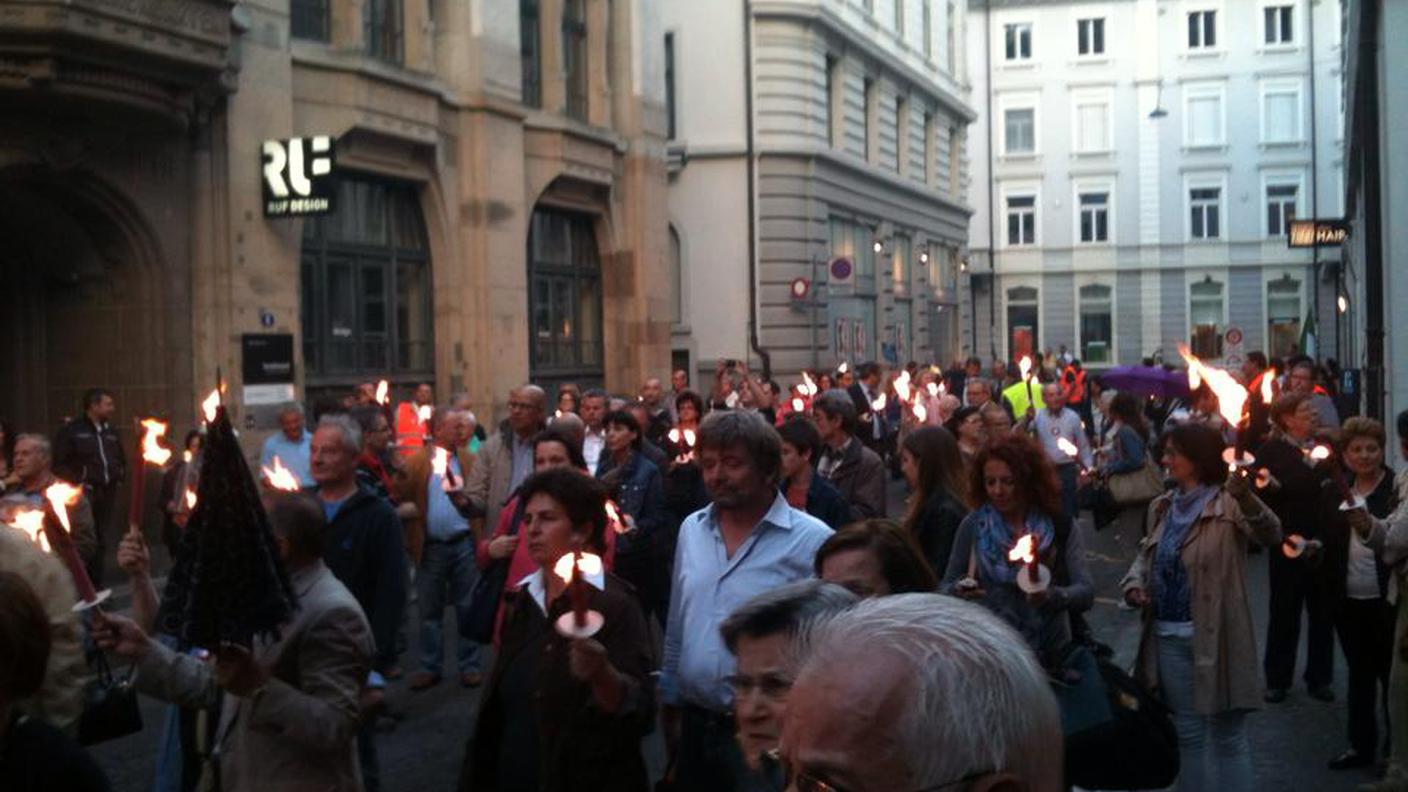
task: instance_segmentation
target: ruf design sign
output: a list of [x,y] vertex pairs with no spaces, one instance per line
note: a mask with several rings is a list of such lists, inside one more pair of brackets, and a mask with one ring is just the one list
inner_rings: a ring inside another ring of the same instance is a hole
[[329,136],[266,141],[262,144],[261,165],[263,187],[264,215],[270,217],[305,216],[327,214],[333,210],[334,183],[334,139]]

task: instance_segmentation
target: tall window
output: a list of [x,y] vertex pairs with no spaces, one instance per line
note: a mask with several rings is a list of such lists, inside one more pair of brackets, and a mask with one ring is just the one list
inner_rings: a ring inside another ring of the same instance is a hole
[[1267,321],[1267,353],[1275,357],[1285,357],[1295,353],[1301,332],[1301,282],[1287,275],[1267,283],[1266,309]]
[[843,76],[840,70],[840,61],[836,56],[827,55],[825,65],[826,95],[826,117],[828,145],[833,148],[843,141],[843,131],[841,127],[843,115],[839,110],[843,105],[842,88],[844,84]]
[[896,172],[903,175],[910,171],[908,159],[910,138],[910,114],[908,101],[905,97],[901,96],[896,98],[895,113],[896,145],[896,155],[895,168]]
[[878,93],[873,79],[865,78],[863,82],[863,94],[864,110],[861,132],[865,147],[867,161],[874,162],[878,159],[879,152],[877,123],[878,109]]
[[912,242],[908,236],[895,236],[893,243],[894,249],[892,253],[892,281],[894,298],[893,329],[893,341],[898,362],[904,363],[911,350],[911,332],[913,321],[914,269],[912,265]]
[[1007,317],[1009,337],[1009,359],[1015,359],[1033,355],[1038,348],[1038,334],[1039,314],[1038,291],[1035,287],[1022,286],[1007,289]]
[[1207,359],[1222,358],[1223,339],[1224,295],[1223,284],[1210,279],[1190,284],[1189,299],[1191,333],[1190,346],[1193,353],[1199,357]]
[[1263,86],[1262,101],[1262,142],[1272,143],[1295,142],[1301,140],[1300,105],[1300,87],[1298,83],[1270,83]]
[[520,43],[522,104],[533,107],[541,107],[541,76],[542,72],[541,57],[539,8],[538,0],[520,0]]
[[1264,21],[1264,43],[1269,44],[1288,44],[1294,41],[1292,24],[1293,16],[1293,5],[1281,5],[1279,6],[1268,6],[1263,9]]
[[873,247],[875,241],[872,229],[864,224],[841,218],[833,217],[829,219],[829,232],[832,258],[843,256],[850,258],[854,267],[852,278],[852,288],[857,292],[873,295],[876,291],[876,252]]
[[301,297],[304,359],[310,385],[334,384],[390,374],[429,376],[433,371],[431,276],[428,249],[415,188],[405,184],[349,178],[338,183],[334,214],[305,220],[301,259]]
[[1109,193],[1104,191],[1079,192],[1079,207],[1080,241],[1084,243],[1095,243],[1109,241],[1108,224],[1108,213]]
[[1189,190],[1190,220],[1190,236],[1194,239],[1215,239],[1220,237],[1220,205],[1221,189],[1217,187],[1194,187]]
[[913,277],[911,265],[912,243],[908,236],[896,236],[893,241],[893,249],[891,253],[891,271],[893,291],[897,297],[912,295],[911,285]]
[[922,48],[925,58],[929,59],[933,57],[932,6],[932,0],[923,0],[922,7],[922,29],[923,37]]
[[566,115],[580,121],[586,121],[588,116],[588,69],[585,0],[564,0],[562,26],[563,55],[566,95]]
[[951,196],[956,200],[964,199],[962,166],[963,158],[964,133],[962,128],[956,125],[950,125],[948,131],[948,160]]
[[895,0],[894,5],[894,28],[898,37],[903,38],[905,31],[905,0]]
[[684,322],[683,300],[684,288],[684,279],[682,255],[682,246],[679,234],[675,226],[671,224],[668,228],[669,236],[670,293],[671,315],[673,324],[678,325]]
[[1186,118],[1185,123],[1185,146],[1210,146],[1221,145],[1225,142],[1223,102],[1224,92],[1220,85],[1187,85],[1185,89]]
[[1093,18],[1077,20],[1078,48],[1078,55],[1089,56],[1101,55],[1105,53],[1105,18]]
[[924,150],[924,165],[923,180],[925,184],[932,184],[935,177],[936,141],[936,129],[933,112],[926,111],[923,118]]
[[1113,334],[1112,289],[1108,285],[1090,284],[1079,288],[1079,339],[1080,357],[1085,364],[1113,362]]
[[829,221],[830,253],[833,258],[846,257],[852,262],[854,269],[850,283],[844,284],[832,280],[828,282],[828,316],[831,327],[831,341],[832,351],[838,359],[849,360],[869,359],[874,354],[876,341],[876,255],[872,228],[845,218],[831,217]]
[[957,80],[958,72],[957,44],[958,40],[957,30],[958,18],[955,0],[947,0],[946,7],[946,54],[948,74]]
[[1212,10],[1193,11],[1188,14],[1188,49],[1208,49],[1216,47],[1216,11]]
[[1076,105],[1076,134],[1075,149],[1079,152],[1102,152],[1111,150],[1109,123],[1110,114],[1108,101],[1103,98],[1086,98],[1077,98]]
[[1012,246],[1034,245],[1036,241],[1035,225],[1036,217],[1035,195],[1012,195],[1007,197],[1007,245]]
[[1267,236],[1274,237],[1287,235],[1289,223],[1296,215],[1296,207],[1299,187],[1298,183],[1287,183],[1285,184],[1268,184],[1266,188],[1266,215],[1267,221],[1266,230]]
[[664,45],[665,63],[665,79],[668,139],[673,140],[677,138],[676,66],[675,59],[675,39],[673,33],[666,33]]
[[364,36],[368,56],[394,63],[401,63],[403,56],[403,12],[401,0],[364,0]]
[[1009,155],[1016,154],[1028,154],[1035,153],[1035,112],[1033,108],[1010,108],[1004,111],[1004,153]]
[[290,9],[290,33],[293,38],[306,39],[326,42],[330,41],[329,0],[291,0]]
[[603,356],[602,339],[602,293],[599,256],[590,215],[546,209],[536,209],[532,217],[528,242],[530,341],[532,375],[579,376],[586,379],[600,377]]
[[1032,57],[1032,27],[1030,23],[1017,23],[1004,25],[1005,47],[1005,60],[1010,61],[1029,61]]

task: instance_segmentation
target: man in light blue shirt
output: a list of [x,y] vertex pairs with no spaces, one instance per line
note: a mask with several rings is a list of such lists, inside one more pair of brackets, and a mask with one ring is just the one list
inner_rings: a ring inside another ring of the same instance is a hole
[[294,474],[302,487],[309,488],[315,485],[310,466],[310,447],[312,435],[306,431],[301,408],[295,404],[287,404],[279,414],[280,432],[269,437],[264,443],[260,457],[260,463],[263,468],[275,469],[274,458],[278,458],[280,464]]
[[726,680],[736,667],[718,629],[731,612],[756,595],[811,576],[815,552],[832,532],[824,523],[790,506],[778,490],[781,465],[781,441],[775,430],[753,412],[732,411],[712,413],[700,426],[696,450],[705,484],[714,503],[683,521],[678,540],[660,686],[665,708],[665,733],[678,790],[729,790],[742,763],[731,716],[732,695]]
[[1044,405],[1034,415],[1031,428],[1048,458],[1055,467],[1062,487],[1063,512],[1073,519],[1077,514],[1077,495],[1081,473],[1094,467],[1093,455],[1081,419],[1076,412],[1066,407],[1066,396],[1060,385],[1054,382],[1042,384],[1041,394]]

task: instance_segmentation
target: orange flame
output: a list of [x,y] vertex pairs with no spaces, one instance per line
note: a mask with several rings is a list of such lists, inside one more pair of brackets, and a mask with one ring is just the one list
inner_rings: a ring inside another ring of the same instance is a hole
[[[578,572],[584,576],[593,576],[600,575],[603,569],[602,562],[599,556],[591,553],[580,553],[576,565]],[[553,568],[555,574],[565,582],[571,582],[573,567],[573,554],[569,552],[558,559]]]
[[62,481],[58,481],[44,490],[44,496],[49,502],[65,531],[71,532],[71,527],[67,507],[77,504],[82,495],[82,489]]
[[213,389],[201,405],[204,416],[207,423],[212,423],[216,420],[217,409],[221,402],[220,388]]
[[1057,444],[1061,451],[1073,458],[1079,455],[1079,450],[1077,446],[1066,438],[1062,437],[1057,439]]
[[260,467],[265,478],[274,489],[291,492],[297,492],[301,490],[300,482],[293,472],[283,465],[281,460],[276,454],[272,459],[273,467]]
[[167,424],[155,419],[142,419],[141,424],[145,431],[142,441],[142,459],[159,466],[165,465],[171,458],[173,452],[158,445],[158,441],[164,437],[168,428]]
[[1308,454],[1309,459],[1316,462],[1328,459],[1332,455],[1332,451],[1327,445],[1316,445]]
[[189,487],[186,487],[184,494],[185,503],[187,510],[193,510],[197,502],[197,493]]
[[1269,404],[1273,401],[1274,394],[1273,390],[1276,373],[1275,369],[1271,368],[1262,374],[1262,381],[1260,393],[1263,404]]
[[1188,365],[1190,387],[1196,389],[1204,380],[1213,391],[1218,401],[1219,412],[1229,425],[1236,426],[1242,422],[1248,398],[1247,389],[1237,382],[1227,371],[1206,365],[1190,351],[1186,345],[1179,344],[1180,353]]
[[383,379],[378,382],[375,391],[375,401],[379,404],[385,405],[390,403],[389,390],[389,384],[387,380]]
[[46,535],[43,530],[44,515],[42,510],[31,508],[25,508],[13,513],[10,518],[10,525],[27,534],[31,542],[36,543],[45,552],[52,552]]
[[1031,534],[1025,534],[1016,542],[1008,554],[1009,561],[1030,564],[1035,560],[1035,537]]

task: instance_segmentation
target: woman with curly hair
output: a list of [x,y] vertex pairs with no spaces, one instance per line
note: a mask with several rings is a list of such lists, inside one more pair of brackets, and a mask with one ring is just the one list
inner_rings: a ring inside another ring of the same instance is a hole
[[[1093,603],[1093,585],[1086,568],[1080,535],[1062,509],[1060,486],[1053,466],[1036,441],[1024,435],[1011,435],[994,441],[979,453],[970,473],[969,491],[975,510],[960,524],[940,590],[984,605],[1019,630],[1047,668],[1058,668],[1063,651],[1073,640],[1069,613],[1087,610]],[[1009,553],[1023,536],[1032,535],[1041,564],[1051,571],[1050,585],[1043,591],[1025,593],[1016,583],[1020,565],[1009,560]]]

